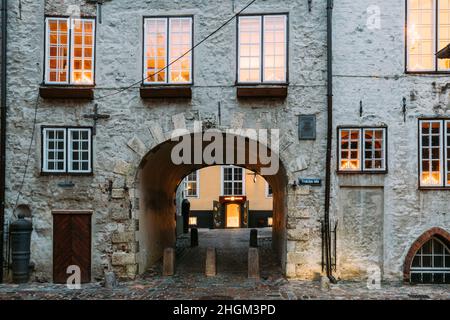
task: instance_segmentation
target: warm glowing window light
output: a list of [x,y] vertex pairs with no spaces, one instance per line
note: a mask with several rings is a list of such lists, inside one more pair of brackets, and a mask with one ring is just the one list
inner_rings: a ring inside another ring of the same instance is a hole
[[267,222],[268,226],[273,226],[273,218],[271,217],[269,217]]
[[286,82],[287,58],[287,17],[284,15],[267,15],[265,16],[245,16],[239,18],[239,55],[238,59],[239,67],[239,82],[246,83],[275,82]]
[[[192,48],[192,18],[186,17],[179,17],[175,18],[149,18],[145,19],[145,27],[144,54],[145,58],[144,65],[144,83],[151,84],[165,83],[178,84],[192,83],[192,52],[182,56]],[[166,65],[175,62],[165,70]],[[177,61],[176,61],[179,57],[183,57]]]
[[361,170],[360,151],[360,129],[350,129],[344,130],[343,128],[340,132],[340,170],[345,171],[350,171]]
[[197,218],[198,217],[189,217],[189,225],[192,226],[197,226],[198,221]]
[[[420,167],[420,182],[421,186],[427,186],[436,187],[443,186],[444,166],[443,155],[443,129],[444,125],[442,120],[422,120],[420,123],[420,154],[421,158]],[[446,137],[448,138],[448,127]],[[448,172],[448,165],[445,171]],[[448,149],[447,151],[447,157],[448,155]]]
[[79,84],[92,85],[94,82],[94,54],[95,32],[95,20],[90,19],[52,18],[46,18],[46,72],[45,79],[46,83],[55,84]]
[[408,58],[407,67],[408,71],[445,71],[450,70],[450,59],[436,59],[435,53],[450,44],[450,0],[408,0],[407,25],[407,46]]
[[341,128],[339,131],[339,144],[340,148],[339,153],[339,171],[377,171],[381,172],[386,170],[386,128]]

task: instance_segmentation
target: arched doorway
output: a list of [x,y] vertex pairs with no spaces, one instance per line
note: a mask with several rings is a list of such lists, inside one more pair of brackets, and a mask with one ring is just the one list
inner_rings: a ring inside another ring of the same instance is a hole
[[450,234],[444,230],[439,228],[433,228],[425,233],[417,239],[409,251],[405,259],[404,276],[405,281],[413,283],[419,283],[450,284]]
[[[203,161],[192,161],[190,165],[185,163],[175,164],[172,158],[172,151],[178,142],[170,140],[160,144],[147,153],[142,160],[137,177],[139,189],[139,223],[138,240],[140,249],[136,259],[141,273],[160,259],[165,248],[174,247],[176,239],[176,190],[184,178],[194,171],[216,164],[208,164]],[[286,255],[286,221],[287,211],[286,196],[288,181],[285,168],[280,159],[276,156],[278,169],[275,174],[267,175],[263,173],[265,164],[260,157],[259,148],[268,148],[259,142],[245,137],[243,144],[236,143],[234,148],[230,148],[229,140],[223,138],[223,154],[222,165],[236,165],[252,171],[260,175],[270,184],[273,194],[272,244],[284,271]],[[227,154],[231,149],[234,154],[233,159],[238,159],[238,154],[245,154],[245,163],[228,162]],[[203,141],[196,151],[203,152],[210,143]],[[257,144],[258,149],[251,148]],[[189,135],[194,137],[199,133]],[[258,161],[250,161],[254,158]],[[230,219],[230,223],[235,220]]]

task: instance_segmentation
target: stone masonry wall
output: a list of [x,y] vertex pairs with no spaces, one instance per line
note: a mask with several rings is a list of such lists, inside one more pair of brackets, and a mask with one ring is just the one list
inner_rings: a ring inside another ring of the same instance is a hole
[[[356,272],[364,277],[367,267],[374,264],[380,267],[385,279],[390,280],[400,280],[406,255],[411,246],[420,235],[433,227],[439,227],[445,230],[450,230],[450,193],[446,191],[422,191],[418,189],[418,117],[450,117],[449,95],[446,90],[449,79],[447,75],[421,75],[405,74],[405,0],[384,0],[362,1],[341,0],[335,1],[334,16],[334,58],[335,86],[334,90],[335,106],[334,126],[343,125],[372,126],[388,125],[388,174],[379,176],[358,175],[350,177],[338,174],[334,175],[333,199],[340,199],[351,202],[356,200],[355,195],[370,187],[376,189],[382,200],[371,206],[367,198],[362,197],[354,204],[354,208],[360,206],[362,201],[366,201],[363,206],[368,220],[349,229],[347,225],[340,224],[343,237],[338,250],[338,268],[344,277],[354,276]],[[344,242],[345,238],[354,237],[361,231],[360,226],[369,222],[374,226],[364,234],[376,233],[379,228],[377,214],[381,210],[383,214],[381,239],[358,244]],[[373,12],[369,14],[367,10],[370,5],[380,8],[381,28],[371,30],[366,23]],[[362,261],[358,261],[345,266],[342,264],[356,251],[365,251],[369,255]],[[339,209],[340,204],[335,202],[335,212],[344,216],[343,223],[352,214]],[[406,122],[403,121],[402,104],[405,96],[407,107]],[[374,242],[383,248],[381,257],[378,250],[373,250]],[[359,116],[360,100],[363,106],[363,116]],[[335,158],[332,166],[336,165]]]
[[[33,212],[32,260],[36,265],[36,279],[52,281],[52,209],[93,209],[93,244],[92,265],[94,278],[101,277],[104,269],[113,269],[123,277],[133,277],[138,270],[135,256],[138,251],[135,234],[139,209],[137,205],[138,193],[134,179],[140,159],[149,150],[167,137],[174,128],[173,116],[182,115],[191,127],[193,119],[216,118],[218,102],[222,107],[222,125],[227,126],[236,121],[243,121],[243,127],[281,128],[282,157],[291,182],[300,176],[324,178],[326,83],[326,13],[324,1],[315,1],[310,13],[307,0],[280,1],[257,1],[247,12],[252,13],[289,12],[289,95],[286,101],[254,100],[243,102],[236,99],[235,77],[236,63],[236,28],[234,22],[197,49],[194,55],[194,74],[193,97],[189,103],[171,100],[145,101],[140,98],[138,86],[105,99],[89,102],[41,100],[38,96],[38,90],[43,78],[44,44],[44,15],[49,14],[66,15],[70,4],[81,4],[81,14],[97,15],[96,6],[79,1],[22,0],[22,13],[14,2],[9,2],[8,94],[7,213],[11,217],[24,169],[33,125],[34,107],[38,102],[37,127],[28,170],[18,204],[29,204]],[[219,1],[197,0],[184,1],[140,0],[133,1],[113,0],[102,4],[102,22],[97,21],[96,58],[96,99],[142,79],[142,42],[143,16],[156,15],[194,15],[194,42],[201,40],[244,6],[249,1]],[[94,175],[86,177],[40,175],[41,141],[41,125],[91,126],[93,122],[82,117],[93,112],[94,103],[98,103],[99,112],[111,115],[111,119],[99,121],[94,142]],[[288,187],[287,255],[286,272],[291,277],[310,278],[320,272],[320,219],[323,215],[323,188],[302,187],[295,190]],[[301,114],[315,114],[317,118],[317,140],[298,142],[297,116]],[[72,181],[76,187],[65,189],[57,186],[66,180]],[[109,180],[113,183],[113,195],[108,192]],[[122,193],[124,184],[131,189]]]

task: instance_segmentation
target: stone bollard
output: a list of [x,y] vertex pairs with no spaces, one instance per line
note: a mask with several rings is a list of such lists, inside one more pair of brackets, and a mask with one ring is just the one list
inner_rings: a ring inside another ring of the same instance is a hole
[[115,273],[113,272],[105,272],[105,282],[104,284],[105,288],[109,289],[113,289],[113,288],[117,287],[118,284]]
[[207,277],[211,277],[216,276],[217,272],[216,267],[216,249],[214,248],[207,248],[206,255],[206,261],[205,274]]
[[175,272],[175,252],[173,248],[167,248],[164,250],[163,261],[163,276],[173,276]]
[[258,233],[257,229],[252,229],[250,233],[250,247],[252,247],[257,248],[258,246],[258,241],[257,239]]
[[197,247],[198,245],[198,229],[196,228],[192,228],[191,231],[191,247]]
[[248,255],[248,278],[257,280],[260,278],[259,259],[259,255],[258,248],[249,248]]
[[322,276],[321,279],[321,290],[324,291],[329,291],[331,289],[330,282],[329,278],[326,276]]

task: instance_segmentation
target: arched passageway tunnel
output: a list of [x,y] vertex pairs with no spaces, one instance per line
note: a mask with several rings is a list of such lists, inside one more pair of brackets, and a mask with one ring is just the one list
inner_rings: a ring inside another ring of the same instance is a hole
[[[206,163],[203,158],[199,162],[198,153],[203,153],[212,142],[203,141],[203,134],[197,133],[181,137],[188,140],[194,152],[189,156],[190,160],[177,165],[173,158],[173,150],[179,146],[179,142],[170,140],[162,143],[151,150],[142,160],[137,177],[140,195],[138,240],[140,249],[137,257],[140,272],[142,272],[159,260],[162,256],[164,248],[175,246],[176,238],[176,194],[177,188],[185,177],[193,171],[214,165]],[[218,164],[240,166],[259,174],[271,185],[273,193],[273,215],[272,238],[273,249],[277,255],[283,270],[285,265],[286,253],[286,220],[287,212],[286,195],[288,182],[285,169],[278,156],[269,149],[263,143],[236,135],[231,139],[232,143],[221,133],[223,137],[220,147],[222,153]],[[270,174],[264,174],[266,168],[272,165],[267,163],[267,158],[261,155],[261,149],[265,149],[274,161],[278,162],[275,167],[279,169]],[[231,153],[233,153],[232,161],[228,161]],[[245,159],[244,163],[238,160]]]

